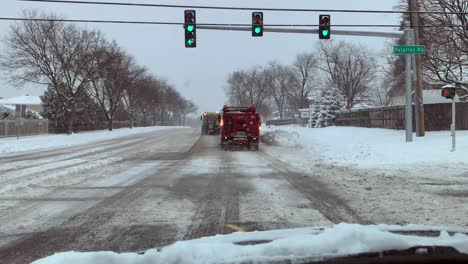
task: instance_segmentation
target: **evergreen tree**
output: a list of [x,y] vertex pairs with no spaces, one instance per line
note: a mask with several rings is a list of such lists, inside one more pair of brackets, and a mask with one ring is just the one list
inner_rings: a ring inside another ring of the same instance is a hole
[[[64,129],[68,121],[69,115],[69,111],[66,110],[70,107],[66,102],[62,101],[54,88],[49,87],[42,96],[40,96],[43,103],[43,111],[41,114],[43,117],[53,121],[56,128],[62,128]],[[84,93],[78,100],[75,105],[76,109],[77,117],[75,121],[75,124],[82,127],[90,127],[94,126],[96,122],[103,122],[104,118],[103,114],[99,112],[100,108],[97,104],[89,95]]]
[[338,88],[332,87],[324,90],[321,97],[316,98],[313,108],[311,120],[311,127],[319,128],[324,127],[333,126],[335,123],[335,118],[336,112],[340,111],[345,109],[345,99],[344,97]]

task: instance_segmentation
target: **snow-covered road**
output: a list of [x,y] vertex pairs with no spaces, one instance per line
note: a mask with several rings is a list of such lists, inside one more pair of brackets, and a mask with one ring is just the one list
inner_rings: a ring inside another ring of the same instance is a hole
[[330,225],[334,222],[365,222],[325,186],[262,151],[224,151],[218,148],[218,138],[214,136],[202,136],[199,141],[199,130],[174,128],[68,147],[2,157],[0,189],[0,259],[12,262],[25,263],[39,257],[43,257],[58,251],[77,250],[95,250],[138,251],[165,245],[180,240],[197,238],[210,235],[230,233],[239,230],[270,230],[274,229]]
[[[0,247],[5,246],[26,236],[55,227],[112,196],[129,186],[170,165],[171,161],[165,158],[181,159],[199,137],[198,131],[186,128],[147,128],[116,132],[109,137],[104,137],[108,132],[74,135],[71,145],[57,142],[47,149],[30,147],[28,152],[22,152],[0,156]],[[29,137],[26,141],[35,142],[35,146],[41,146],[46,137]],[[56,136],[48,136],[53,140]],[[10,146],[18,143],[12,142]],[[21,150],[28,148],[24,146]]]

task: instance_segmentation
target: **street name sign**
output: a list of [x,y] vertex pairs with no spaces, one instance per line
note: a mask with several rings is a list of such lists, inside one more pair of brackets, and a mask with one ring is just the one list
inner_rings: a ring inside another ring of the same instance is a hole
[[423,45],[410,45],[406,46],[394,46],[394,54],[400,55],[415,54],[425,54],[425,46]]

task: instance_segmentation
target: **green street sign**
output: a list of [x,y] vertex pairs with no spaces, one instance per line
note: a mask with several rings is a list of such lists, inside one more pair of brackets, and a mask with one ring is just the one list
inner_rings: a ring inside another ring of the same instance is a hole
[[400,55],[417,54],[425,54],[426,50],[424,45],[414,45],[410,46],[394,46],[394,54]]

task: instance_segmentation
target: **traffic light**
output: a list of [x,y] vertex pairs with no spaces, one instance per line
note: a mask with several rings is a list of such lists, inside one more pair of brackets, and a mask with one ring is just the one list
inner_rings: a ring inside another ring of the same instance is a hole
[[330,39],[331,31],[330,20],[331,16],[329,15],[319,15],[319,39]]
[[252,12],[252,36],[255,37],[259,37],[263,36],[263,12]]
[[184,21],[185,39],[185,47],[188,48],[195,48],[196,46],[196,11],[194,10],[185,10],[184,13],[185,23]]
[[453,99],[455,97],[456,93],[456,88],[452,86],[444,86],[446,87],[442,87],[441,91],[441,95],[446,98],[449,99]]

